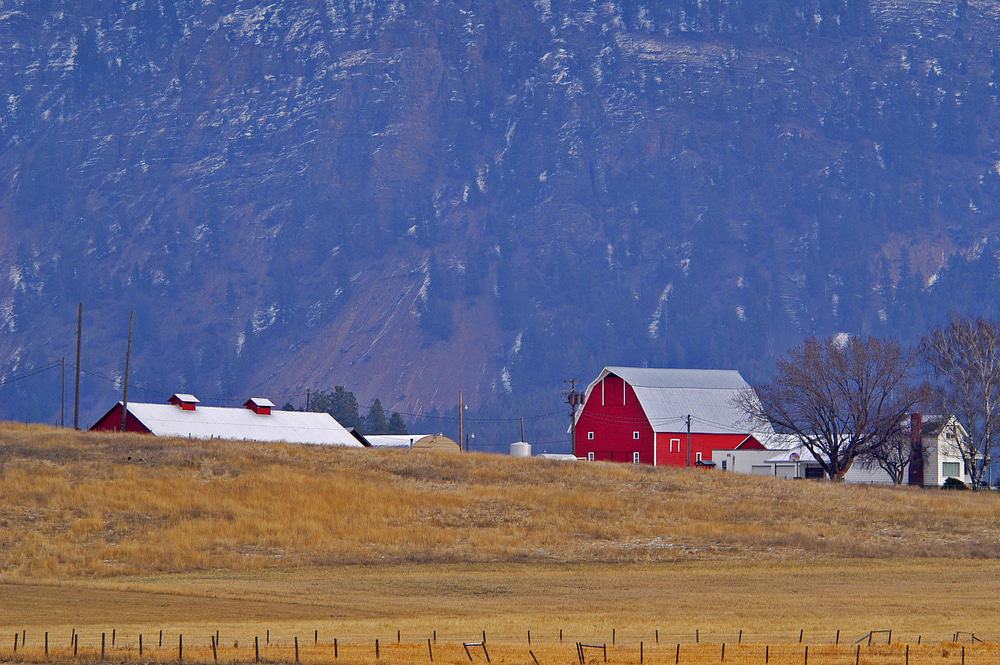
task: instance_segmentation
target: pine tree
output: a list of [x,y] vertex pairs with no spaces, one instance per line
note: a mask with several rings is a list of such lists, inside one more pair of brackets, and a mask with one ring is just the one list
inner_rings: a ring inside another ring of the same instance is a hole
[[398,412],[393,412],[390,417],[388,424],[388,434],[398,434],[396,435],[408,434],[406,423]]
[[367,415],[365,419],[365,434],[384,434],[389,431],[389,427],[383,407],[380,400],[376,398],[370,407]]

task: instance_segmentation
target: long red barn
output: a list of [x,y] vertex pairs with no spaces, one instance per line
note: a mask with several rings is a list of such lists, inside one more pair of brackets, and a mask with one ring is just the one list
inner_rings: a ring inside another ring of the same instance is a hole
[[[736,402],[738,396],[751,388],[736,370],[660,369],[656,368],[606,367],[586,389],[583,406],[577,413],[574,446],[574,455],[590,460],[677,466],[711,464],[712,450],[765,449],[761,441],[774,432],[751,433],[748,420]],[[687,425],[688,417],[691,424],[689,457]]]

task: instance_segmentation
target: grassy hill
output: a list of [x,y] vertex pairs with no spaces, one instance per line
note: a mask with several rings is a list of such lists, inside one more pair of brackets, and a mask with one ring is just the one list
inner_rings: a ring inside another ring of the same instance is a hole
[[800,482],[675,469],[545,461],[470,454],[454,455],[206,441],[171,440],[129,435],[78,433],[38,426],[0,426],[0,574],[7,579],[96,577],[217,570],[246,572],[306,566],[377,563],[544,562],[807,561],[850,557],[879,558],[997,557],[1000,535],[995,527],[1000,495]]

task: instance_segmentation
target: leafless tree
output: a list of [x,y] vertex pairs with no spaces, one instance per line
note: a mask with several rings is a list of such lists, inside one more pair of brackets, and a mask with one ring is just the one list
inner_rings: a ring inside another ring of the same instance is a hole
[[965,429],[966,435],[956,437],[955,444],[962,456],[974,488],[978,488],[991,461],[992,453],[1000,443],[1000,330],[994,322],[981,318],[953,318],[948,325],[934,330],[923,340],[921,348],[923,357],[930,368],[934,383],[934,394],[944,415],[955,415]]
[[[916,450],[922,450],[922,441],[913,441],[908,418],[904,418],[896,429],[875,445],[868,454],[861,457],[859,463],[868,469],[881,468],[889,475],[894,484],[900,485],[906,481],[906,473]],[[915,446],[921,447],[915,450]]]
[[794,434],[813,455],[831,480],[841,481],[855,461],[868,455],[898,430],[903,419],[926,395],[926,390],[913,384],[914,354],[905,351],[893,340],[852,337],[843,342],[835,338],[807,340],[778,361],[776,376],[773,382],[758,388],[757,392],[747,391],[738,400],[751,420],[761,424],[769,422],[778,430]]

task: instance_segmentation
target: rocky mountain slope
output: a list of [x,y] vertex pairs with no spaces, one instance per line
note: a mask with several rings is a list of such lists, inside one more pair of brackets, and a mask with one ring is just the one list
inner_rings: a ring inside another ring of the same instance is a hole
[[[765,376],[775,354],[806,335],[844,331],[914,336],[953,309],[996,312],[998,231],[1000,227],[1000,7],[992,0],[742,0],[418,2],[346,0],[130,0],[126,2],[7,0],[0,7],[0,368],[13,379],[72,353],[76,302],[86,306],[84,421],[89,422],[116,397],[130,308],[137,316],[134,398],[157,399],[181,387],[221,403],[256,392],[301,403],[306,388],[341,384],[409,413],[451,409],[460,388],[479,417],[529,413],[536,440],[556,442],[564,421],[557,388],[569,375],[589,380],[607,362],[740,367],[751,377]],[[53,370],[9,384],[0,408],[4,417],[55,419],[59,408],[59,375]]]

